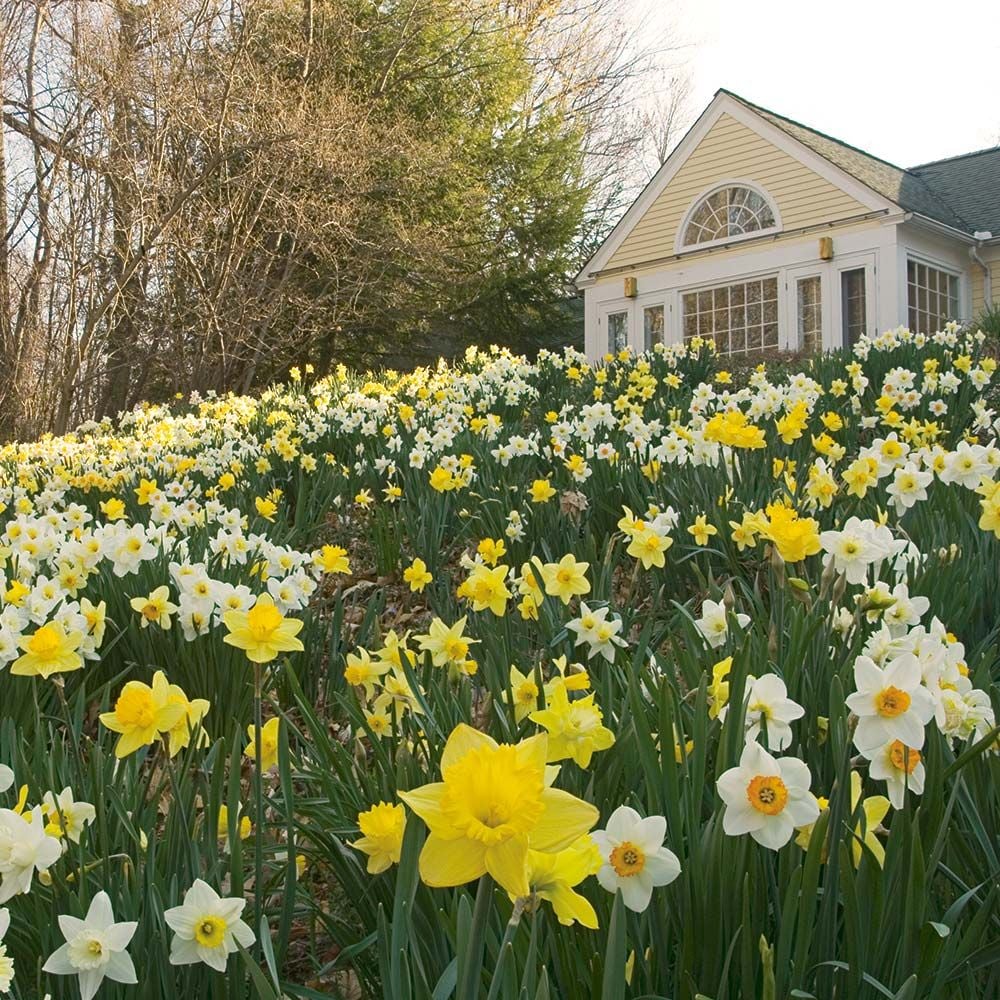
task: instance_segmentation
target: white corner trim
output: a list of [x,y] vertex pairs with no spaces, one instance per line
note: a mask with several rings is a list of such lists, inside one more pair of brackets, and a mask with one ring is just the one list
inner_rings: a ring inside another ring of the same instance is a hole
[[[675,237],[674,251],[678,254],[688,250],[694,251],[721,245],[728,245],[748,239],[779,233],[783,227],[779,208],[774,200],[766,190],[754,181],[741,178],[727,178],[714,183],[697,195],[692,201],[683,218]],[[775,226],[734,236],[729,236],[696,244],[684,245],[683,239],[692,215],[704,199],[721,189],[730,187],[745,187],[755,192],[767,203],[775,220]]]

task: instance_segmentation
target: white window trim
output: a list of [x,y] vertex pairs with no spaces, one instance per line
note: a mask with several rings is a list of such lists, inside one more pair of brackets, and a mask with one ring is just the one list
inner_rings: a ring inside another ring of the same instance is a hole
[[608,338],[608,319],[610,315],[622,313],[627,315],[626,346],[635,349],[634,300],[620,298],[606,303],[602,303],[598,312],[598,336],[597,341],[600,356],[611,353]]
[[[779,209],[776,203],[766,190],[756,183],[745,179],[734,178],[715,182],[694,198],[685,214],[675,237],[674,252],[677,254],[724,246],[782,232],[783,227]],[[690,244],[685,244],[684,239],[688,226],[694,213],[704,200],[718,191],[730,187],[744,187],[750,189],[765,201],[770,209],[775,222],[774,226],[734,236],[728,236],[713,240]]]
[[820,278],[820,308],[821,334],[819,346],[820,352],[825,351],[831,319],[830,288],[829,269],[825,263],[808,263],[784,269],[783,295],[784,307],[781,341],[783,350],[797,351],[803,349],[799,339],[798,318],[798,281],[807,278]]
[[[909,285],[908,266],[910,261],[945,274],[957,280],[957,299],[959,311],[966,309],[966,302],[965,273],[953,265],[944,263],[929,255],[914,251],[906,248],[903,270],[901,278],[905,294],[904,301],[906,309],[904,322],[907,326],[909,322]],[[949,319],[960,321],[968,317],[956,316]]]
[[[778,342],[777,349],[783,349],[787,334],[786,325],[783,319],[783,298],[786,294],[783,290],[782,269],[768,268],[734,277],[682,287],[676,290],[677,312],[676,310],[677,342],[684,343],[684,295],[745,284],[773,278],[776,282],[777,308],[776,318]],[[720,352],[719,357],[751,356],[752,351],[742,351],[735,354],[724,354]]]

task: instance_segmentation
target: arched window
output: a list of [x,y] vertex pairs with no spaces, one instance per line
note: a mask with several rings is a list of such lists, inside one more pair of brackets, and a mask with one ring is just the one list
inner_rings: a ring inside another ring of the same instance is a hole
[[777,228],[776,214],[771,204],[763,194],[752,188],[744,185],[726,185],[711,192],[702,198],[688,215],[681,246],[690,246],[723,240]]

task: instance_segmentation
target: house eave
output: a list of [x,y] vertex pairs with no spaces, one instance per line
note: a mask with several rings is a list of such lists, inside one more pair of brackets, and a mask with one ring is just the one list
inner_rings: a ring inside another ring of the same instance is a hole
[[[969,233],[916,212],[907,212],[903,221],[911,222],[923,228],[957,240],[967,245],[975,245],[981,242]],[[985,241],[990,244],[1000,241],[996,239]]]

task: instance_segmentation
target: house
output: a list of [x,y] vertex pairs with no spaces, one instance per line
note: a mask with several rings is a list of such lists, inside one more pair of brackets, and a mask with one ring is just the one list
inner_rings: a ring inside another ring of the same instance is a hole
[[713,336],[719,352],[740,355],[768,349],[830,349],[854,343],[860,335],[905,325],[915,331],[934,332],[948,319],[971,320],[1000,293],[1000,147],[903,169],[721,89],[575,280],[584,295],[586,353],[593,359],[627,345],[638,351],[699,336]]

